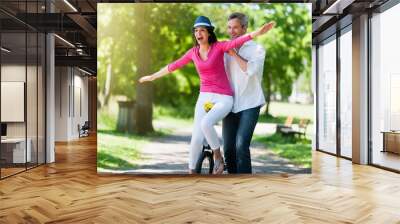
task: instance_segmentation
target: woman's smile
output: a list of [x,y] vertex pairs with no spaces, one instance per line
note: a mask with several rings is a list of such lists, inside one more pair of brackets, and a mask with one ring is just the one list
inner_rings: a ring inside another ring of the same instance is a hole
[[194,35],[198,43],[200,44],[208,41],[208,37],[209,35],[207,29],[203,27],[196,27],[194,31]]

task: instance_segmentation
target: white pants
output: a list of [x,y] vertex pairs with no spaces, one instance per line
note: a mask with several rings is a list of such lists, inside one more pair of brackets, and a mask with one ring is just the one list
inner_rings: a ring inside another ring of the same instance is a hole
[[[189,169],[195,169],[196,164],[199,157],[202,151],[204,141],[205,139],[212,149],[218,149],[220,146],[219,138],[215,129],[214,126],[217,122],[222,120],[232,109],[233,105],[233,97],[231,96],[221,94],[204,92],[200,92],[196,105],[195,109],[194,122],[194,126],[191,140],[189,156]],[[204,103],[208,101],[212,102],[214,105],[210,111],[206,112],[204,109]]]

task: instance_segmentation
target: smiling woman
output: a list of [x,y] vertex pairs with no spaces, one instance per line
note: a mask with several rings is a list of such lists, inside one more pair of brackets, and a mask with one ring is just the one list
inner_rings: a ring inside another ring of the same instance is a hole
[[[213,43],[217,42],[217,38],[214,32],[214,28],[212,27],[203,26],[200,26],[193,28],[192,34],[193,33],[194,46],[198,46],[201,42],[203,44],[208,43],[208,45],[212,45]],[[211,46],[205,47],[207,46],[204,47],[199,49],[199,55],[202,60],[205,61],[208,59],[208,54],[211,48]]]
[[215,33],[214,32],[214,27],[211,23],[208,18],[203,16],[199,16],[196,20],[194,26],[192,30],[192,34],[194,42],[194,45],[197,46],[200,44],[208,43],[210,45],[218,41]]

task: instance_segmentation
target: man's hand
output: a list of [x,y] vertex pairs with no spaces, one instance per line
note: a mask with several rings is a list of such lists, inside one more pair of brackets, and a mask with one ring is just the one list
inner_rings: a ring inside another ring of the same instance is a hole
[[246,72],[247,70],[247,65],[248,61],[239,55],[236,49],[234,48],[232,49],[230,49],[227,53],[231,56],[237,61],[239,65],[242,70],[242,71]]
[[255,31],[254,31],[251,33],[250,34],[252,38],[262,35],[266,33],[274,27],[276,23],[273,21],[265,24]]
[[154,79],[155,78],[151,75],[147,75],[149,76],[144,76],[139,79],[139,81],[140,83],[153,81]]
[[268,23],[263,25],[259,30],[259,35],[260,35],[264,34],[270,30],[275,26],[275,22],[273,21],[274,22],[270,22]]
[[237,55],[237,51],[234,49],[230,49],[228,52],[228,53],[230,56],[234,56]]

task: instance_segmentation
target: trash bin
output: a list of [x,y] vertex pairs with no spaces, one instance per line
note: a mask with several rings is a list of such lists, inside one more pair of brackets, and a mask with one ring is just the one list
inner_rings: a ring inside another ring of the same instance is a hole
[[117,131],[122,132],[134,133],[135,127],[134,111],[135,103],[134,101],[118,101],[118,112],[117,127]]

